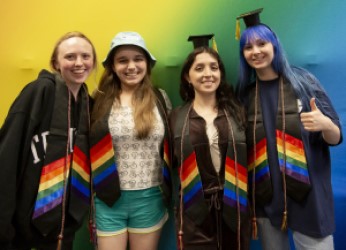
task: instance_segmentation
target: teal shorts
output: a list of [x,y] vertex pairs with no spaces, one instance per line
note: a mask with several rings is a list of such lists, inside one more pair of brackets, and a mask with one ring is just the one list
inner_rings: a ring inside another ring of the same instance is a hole
[[135,233],[150,233],[161,229],[168,218],[168,213],[163,203],[162,194],[159,187],[147,188],[149,189],[128,191],[122,189],[120,198],[115,203],[112,207],[108,207],[106,204],[96,197],[95,198],[96,219],[97,233],[98,236],[112,236],[121,234],[126,232]]

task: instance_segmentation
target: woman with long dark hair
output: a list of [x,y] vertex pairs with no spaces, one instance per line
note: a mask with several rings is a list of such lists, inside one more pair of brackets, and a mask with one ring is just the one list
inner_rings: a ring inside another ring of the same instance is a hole
[[186,250],[199,249],[207,250],[224,249],[249,249],[250,235],[247,208],[247,178],[245,132],[245,118],[243,109],[233,92],[232,86],[226,82],[225,68],[218,53],[209,47],[201,46],[189,54],[182,68],[181,75],[180,94],[185,104],[173,110],[170,119],[171,128],[174,138],[174,146],[175,166],[178,172],[180,182],[178,198],[179,202],[176,219],[179,247]]

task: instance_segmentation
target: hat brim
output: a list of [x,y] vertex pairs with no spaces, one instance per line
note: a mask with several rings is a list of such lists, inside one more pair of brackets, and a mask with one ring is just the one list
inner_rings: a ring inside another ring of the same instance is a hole
[[152,68],[154,67],[156,63],[156,59],[147,49],[140,45],[131,43],[124,43],[122,44],[113,46],[109,51],[105,59],[103,60],[102,64],[105,68],[108,63],[109,63],[111,59],[110,58],[113,53],[117,48],[121,46],[128,45],[136,46],[140,48],[144,51],[147,56],[147,57],[149,60],[150,67]]

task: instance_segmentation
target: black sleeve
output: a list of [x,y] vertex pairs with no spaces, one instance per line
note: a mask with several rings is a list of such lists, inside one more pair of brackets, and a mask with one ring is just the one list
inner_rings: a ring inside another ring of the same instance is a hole
[[16,230],[13,225],[13,221],[16,205],[17,188],[27,157],[31,151],[31,144],[32,134],[35,132],[31,129],[39,122],[38,120],[44,109],[45,105],[42,105],[42,98],[44,91],[37,90],[36,85],[28,84],[18,96],[12,105],[6,118],[0,130],[0,210],[0,249],[11,242]]

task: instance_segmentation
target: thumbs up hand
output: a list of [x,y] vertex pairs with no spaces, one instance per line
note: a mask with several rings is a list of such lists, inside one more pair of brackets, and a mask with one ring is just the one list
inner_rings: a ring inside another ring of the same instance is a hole
[[301,121],[303,126],[305,130],[313,132],[316,132],[321,131],[323,137],[326,142],[332,145],[336,145],[340,142],[341,134],[339,127],[335,124],[333,122],[329,117],[324,115],[318,108],[315,102],[315,98],[312,98],[310,101],[311,112],[304,112],[300,114]]
[[301,121],[305,130],[314,132],[321,131],[322,131],[328,127],[330,122],[330,119],[324,115],[323,114],[318,108],[315,101],[315,98],[311,98],[310,103],[311,111],[309,112],[302,112],[300,115]]

